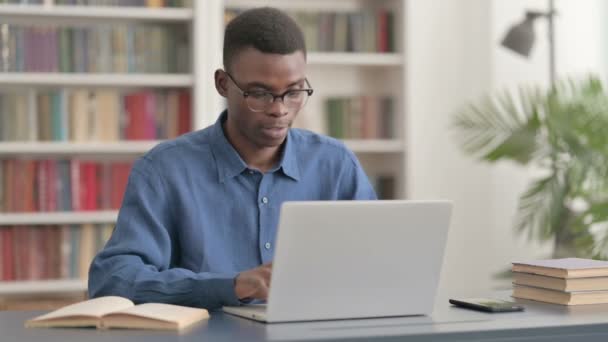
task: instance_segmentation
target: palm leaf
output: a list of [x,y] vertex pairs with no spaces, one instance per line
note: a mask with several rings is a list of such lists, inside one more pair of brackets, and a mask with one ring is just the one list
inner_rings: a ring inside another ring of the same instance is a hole
[[544,178],[535,181],[524,193],[520,198],[516,223],[516,228],[520,233],[527,232],[529,239],[544,241],[553,237],[560,228],[560,219],[563,215],[565,210],[564,203],[568,191],[564,176],[556,172]]
[[510,159],[523,164],[529,162],[538,150],[537,139],[540,127],[539,110],[542,100],[538,90],[527,92],[520,89],[520,96],[517,100],[508,90],[498,94],[493,99],[487,95],[478,104],[471,104],[457,113],[452,125],[458,130],[460,143],[464,151],[487,161],[496,161],[500,159]]

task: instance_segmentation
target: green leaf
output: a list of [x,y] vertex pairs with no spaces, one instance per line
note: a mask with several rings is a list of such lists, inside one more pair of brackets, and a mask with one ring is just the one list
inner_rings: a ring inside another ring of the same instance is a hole
[[540,124],[534,117],[531,117],[527,124],[519,130],[514,132],[498,146],[483,157],[485,159],[489,161],[496,161],[504,158],[511,159],[521,164],[527,164],[532,158],[537,150],[536,142],[538,131]]

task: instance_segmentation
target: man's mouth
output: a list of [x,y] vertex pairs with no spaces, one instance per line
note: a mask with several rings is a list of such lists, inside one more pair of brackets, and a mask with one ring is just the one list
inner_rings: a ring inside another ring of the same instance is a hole
[[274,138],[281,138],[287,130],[288,126],[263,126],[263,131],[268,135]]

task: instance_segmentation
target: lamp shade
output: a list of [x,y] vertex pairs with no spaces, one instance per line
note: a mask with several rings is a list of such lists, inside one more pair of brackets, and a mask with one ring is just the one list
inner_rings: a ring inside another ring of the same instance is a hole
[[526,17],[523,21],[515,25],[510,29],[501,43],[505,47],[525,57],[529,57],[535,38],[534,25],[534,19],[530,17]]

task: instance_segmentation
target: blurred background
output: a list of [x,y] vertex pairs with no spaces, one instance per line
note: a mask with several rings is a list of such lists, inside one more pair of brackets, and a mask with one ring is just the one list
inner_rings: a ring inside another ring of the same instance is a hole
[[[575,239],[564,233],[571,227],[587,232],[592,222],[583,220],[586,208],[593,207],[598,222],[606,218],[605,193],[601,166],[594,174],[599,191],[588,190],[586,169],[577,173],[580,188],[567,181],[572,197],[552,197],[553,191],[527,207],[531,214],[545,208],[550,219],[537,221],[533,215],[524,216],[519,200],[534,181],[552,169],[547,160],[571,166],[568,152],[545,153],[552,133],[553,114],[579,110],[578,118],[594,117],[582,125],[587,128],[606,112],[603,91],[580,91],[580,97],[551,93],[552,79],[604,79],[608,65],[607,23],[608,4],[600,0],[451,0],[208,0],[200,1],[174,0],[0,0],[0,309],[48,308],[85,297],[87,269],[90,261],[111,234],[132,161],[160,141],[211,125],[225,106],[213,87],[213,72],[220,67],[223,25],[244,9],[268,4],[285,10],[302,26],[308,49],[308,78],[315,91],[296,122],[297,126],[337,137],[356,153],[382,199],[453,199],[454,209],[439,292],[466,296],[512,286],[509,279],[502,276],[512,261],[555,256],[560,242],[576,242],[568,254],[602,258],[601,231]],[[565,119],[559,122],[566,141],[593,141],[602,131],[586,129],[584,137]],[[527,57],[502,45],[510,28],[520,23],[518,43],[530,46]],[[481,100],[500,103],[496,93],[506,91],[517,105],[500,107],[496,116]],[[466,150],[462,141],[478,133],[477,151]],[[566,211],[578,225],[558,224]],[[497,125],[508,133],[491,135]],[[527,96],[518,95],[521,88],[532,89]],[[527,13],[536,13],[534,20],[523,21]],[[500,153],[483,154],[500,145]],[[605,157],[602,147],[592,151]],[[479,105],[478,116],[470,107]]]

